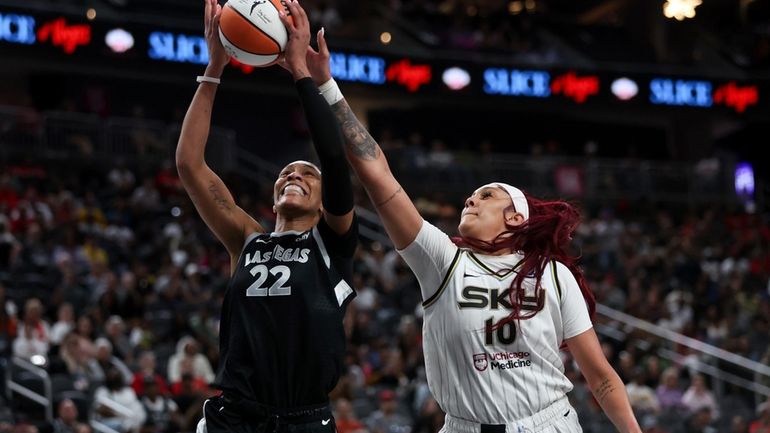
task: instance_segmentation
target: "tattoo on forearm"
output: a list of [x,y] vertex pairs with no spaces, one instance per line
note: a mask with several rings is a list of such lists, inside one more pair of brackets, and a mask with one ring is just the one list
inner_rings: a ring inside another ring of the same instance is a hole
[[229,201],[221,192],[215,182],[211,181],[209,185],[209,190],[215,203],[216,203],[218,207],[224,210],[229,211],[231,210],[231,206]]
[[380,150],[376,142],[369,133],[358,120],[345,100],[343,99],[331,107],[333,112],[339,123],[348,148],[355,157],[365,160],[374,160],[378,158]]
[[615,387],[612,383],[609,378],[605,378],[599,385],[596,389],[595,394],[600,404],[603,403],[604,399],[611,393],[615,391]]
[[375,208],[379,208],[386,204],[396,197],[397,195],[403,191],[402,187],[400,185],[399,188],[390,196],[386,199],[379,203],[375,204]]

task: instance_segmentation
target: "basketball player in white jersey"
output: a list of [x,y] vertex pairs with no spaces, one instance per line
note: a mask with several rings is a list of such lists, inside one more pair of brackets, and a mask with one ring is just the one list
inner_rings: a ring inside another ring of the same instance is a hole
[[337,117],[345,137],[347,158],[370,196],[394,244],[419,280],[425,312],[423,333],[427,376],[431,391],[446,414],[444,432],[469,433],[582,432],[577,415],[565,396],[574,387],[565,375],[559,351],[564,344],[571,351],[599,404],[620,432],[641,432],[621,381],[604,356],[589,317],[595,301],[575,261],[566,251],[580,214],[566,202],[546,202],[525,195],[511,184],[495,183],[480,187],[466,200],[459,227],[461,239],[455,242],[434,226],[424,220],[392,174],[382,150],[354,115],[331,76],[323,32],[318,33],[319,51],[308,50],[308,62],[313,78]]

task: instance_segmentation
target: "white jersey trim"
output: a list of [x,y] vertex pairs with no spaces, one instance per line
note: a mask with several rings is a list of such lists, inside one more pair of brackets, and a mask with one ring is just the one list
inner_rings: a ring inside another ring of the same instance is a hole
[[207,433],[207,425],[205,415],[205,409],[206,405],[209,401],[209,399],[206,399],[203,404],[203,408],[202,411],[203,415],[196,427],[196,433]]
[[245,249],[246,246],[257,237],[262,234],[264,234],[265,233],[258,232],[254,232],[247,237],[243,244],[242,249],[242,250]]
[[329,269],[331,265],[330,261],[330,257],[325,247],[322,237],[315,226],[312,230],[312,234],[318,245],[327,269]]
[[344,304],[345,300],[354,292],[348,283],[342,278],[339,283],[335,286],[334,290],[338,303],[340,307]]

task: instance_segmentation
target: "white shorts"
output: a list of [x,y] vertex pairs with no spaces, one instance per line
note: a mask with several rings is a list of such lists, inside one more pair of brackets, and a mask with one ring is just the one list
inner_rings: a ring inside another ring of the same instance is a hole
[[[579,423],[578,416],[575,410],[570,404],[566,396],[541,411],[529,417],[505,424],[505,433],[582,433],[583,431]],[[445,424],[439,433],[481,433],[483,424],[458,418],[449,414],[445,415]]]

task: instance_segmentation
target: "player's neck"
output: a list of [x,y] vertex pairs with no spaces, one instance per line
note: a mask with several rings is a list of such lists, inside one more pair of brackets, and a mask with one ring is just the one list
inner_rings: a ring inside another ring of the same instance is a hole
[[315,226],[318,222],[319,218],[314,215],[310,215],[292,216],[290,217],[278,214],[276,219],[275,232],[285,232],[289,231],[304,232],[309,230]]

